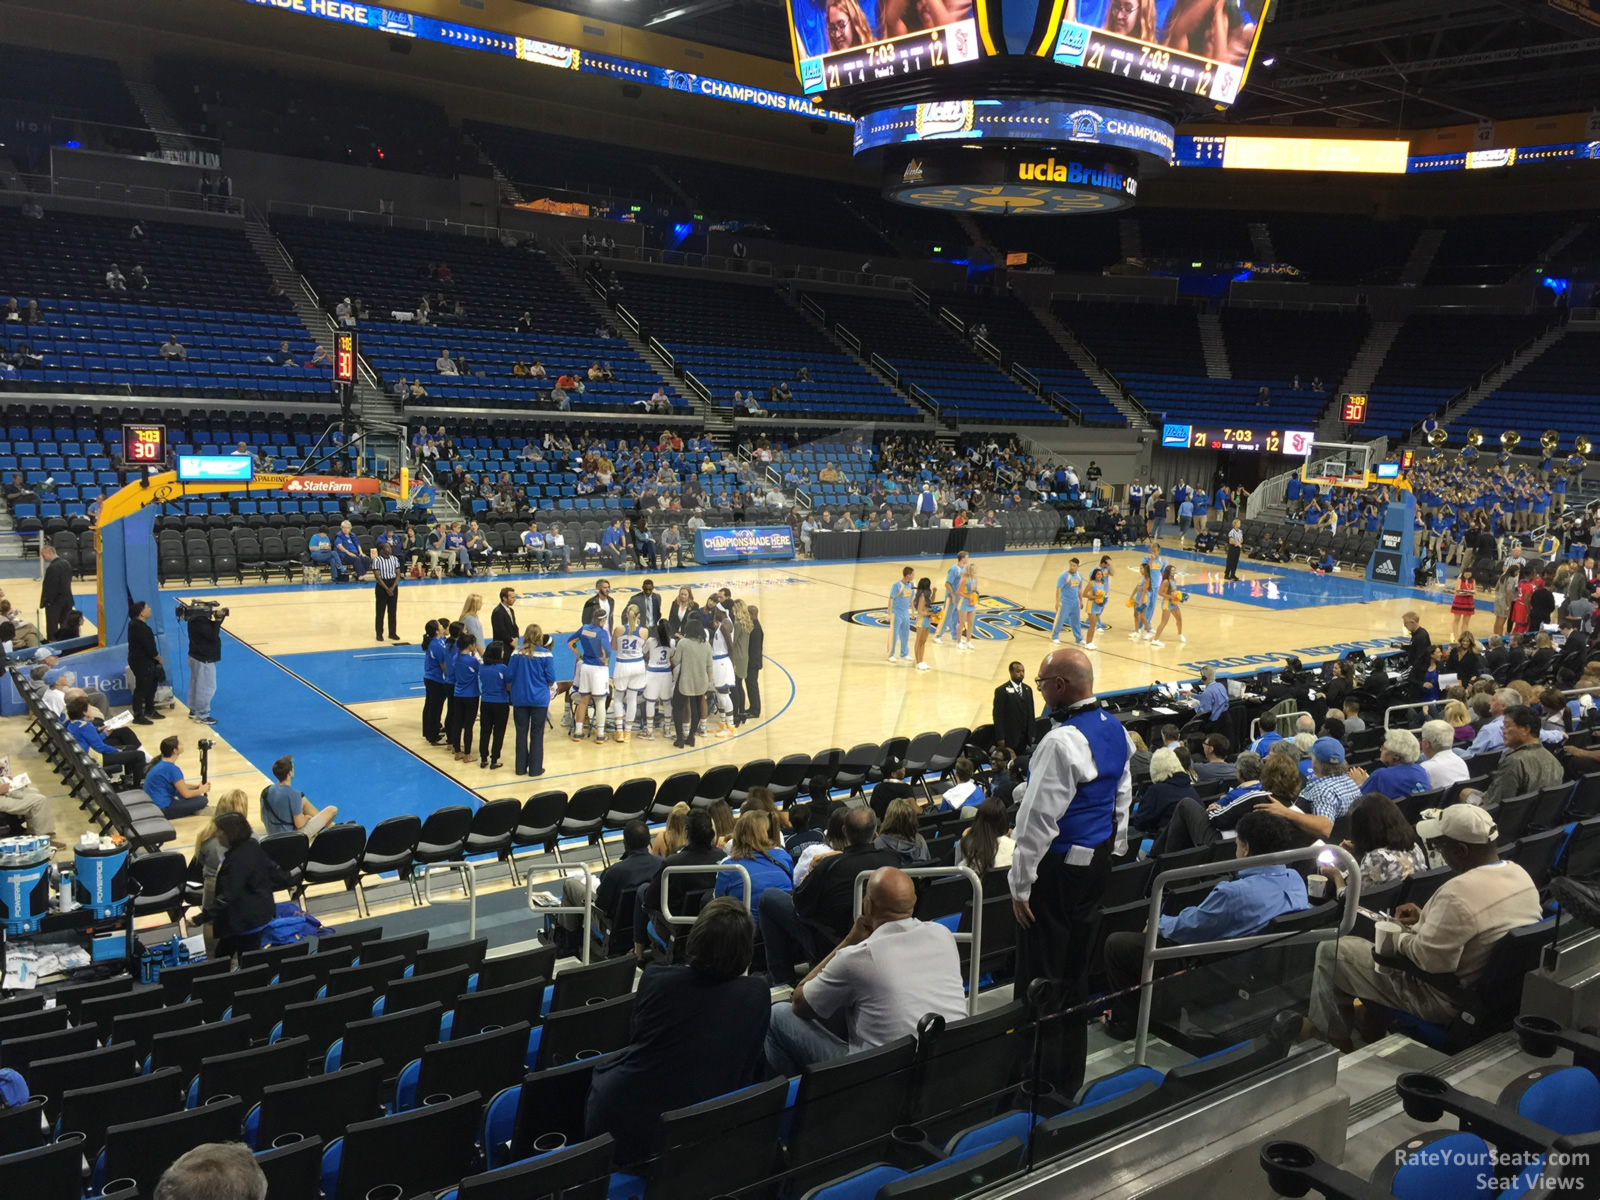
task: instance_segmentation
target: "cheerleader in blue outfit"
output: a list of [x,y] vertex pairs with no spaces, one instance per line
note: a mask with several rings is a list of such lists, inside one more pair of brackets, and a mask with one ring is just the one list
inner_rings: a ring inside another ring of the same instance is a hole
[[551,693],[555,680],[549,639],[535,623],[525,630],[520,649],[510,659],[510,692],[515,739],[514,774],[536,777],[543,775],[544,736]]
[[469,633],[462,632],[457,641],[457,651],[451,671],[453,690],[448,713],[446,734],[457,761],[466,762],[471,760],[473,739],[480,698],[479,672],[481,665],[476,639]]
[[1088,624],[1084,649],[1095,649],[1094,636],[1101,623],[1101,615],[1105,608],[1109,595],[1109,589],[1104,579],[1103,571],[1097,567],[1092,572],[1086,590],[1088,605]]
[[506,644],[495,640],[486,648],[483,663],[479,670],[480,710],[479,756],[481,769],[498,769],[501,765],[501,755],[510,708],[510,670],[507,664],[509,653]]

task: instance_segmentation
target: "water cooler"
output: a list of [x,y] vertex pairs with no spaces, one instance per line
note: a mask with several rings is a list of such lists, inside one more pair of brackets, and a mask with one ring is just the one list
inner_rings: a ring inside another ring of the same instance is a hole
[[88,909],[97,921],[124,915],[128,901],[128,868],[129,849],[126,844],[114,846],[110,841],[95,841],[87,837],[75,849],[72,895],[77,905]]
[[51,847],[49,837],[26,836],[0,839],[0,927],[10,936],[37,932],[45,915],[49,912],[51,887],[50,864]]

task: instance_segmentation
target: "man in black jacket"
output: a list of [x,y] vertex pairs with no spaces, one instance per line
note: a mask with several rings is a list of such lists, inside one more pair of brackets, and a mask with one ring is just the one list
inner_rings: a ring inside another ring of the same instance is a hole
[[1404,648],[1403,658],[1410,670],[1407,686],[1413,699],[1420,698],[1432,660],[1432,646],[1430,633],[1420,626],[1420,615],[1414,611],[1408,611],[1402,618],[1404,626],[1411,635],[1410,641]]
[[1018,754],[1024,753],[1031,743],[1035,709],[1033,689],[1024,681],[1026,672],[1022,662],[1011,662],[1009,666],[1009,681],[996,689],[993,698],[992,716],[996,741],[1001,742]]
[[212,609],[207,615],[196,615],[188,619],[190,686],[188,701],[191,719],[207,725],[213,725],[217,722],[211,715],[211,702],[216,690],[217,665],[220,661],[221,652],[220,631],[227,610]]
[[638,609],[641,623],[653,633],[662,616],[661,596],[655,590],[653,580],[647,579],[642,582],[640,591],[634,594],[628,603]]
[[759,675],[764,665],[764,631],[759,619],[758,607],[750,606],[748,612],[753,624],[748,636],[747,661],[747,671],[745,679],[746,707],[746,718],[752,720],[761,715],[761,699],[759,687]]
[[[609,916],[615,913],[617,904],[623,894],[630,889],[639,890],[656,879],[666,860],[650,854],[650,835],[647,825],[641,820],[631,820],[623,828],[624,855],[601,873],[593,894],[593,906],[598,915]],[[563,903],[568,907],[581,908],[586,898],[583,876],[567,875],[562,888]],[[574,914],[562,914],[557,921],[570,933],[581,936],[582,917]],[[613,931],[612,937],[619,943],[624,941]]]
[[514,610],[515,589],[511,587],[503,587],[499,594],[499,602],[491,614],[491,630],[492,640],[502,642],[510,649],[515,649],[519,632],[519,628]]
[[74,606],[71,585],[73,574],[71,564],[58,555],[53,545],[45,541],[41,546],[40,555],[45,566],[40,603],[46,614],[46,641],[53,641],[65,636],[64,626]]
[[[660,861],[662,866],[709,866],[722,862],[726,855],[716,844],[715,827],[708,810],[695,808],[688,816],[686,824],[687,845]],[[659,872],[642,886],[637,894],[634,922],[634,941],[641,954],[649,944],[649,913],[664,911]],[[674,916],[693,915],[687,912],[688,898],[696,892],[711,893],[717,876],[709,872],[674,876],[669,882],[666,896],[667,906]],[[665,931],[657,927],[657,933],[664,935]]]
[[792,894],[772,887],[763,892],[759,902],[760,925],[766,945],[768,970],[778,984],[794,984],[799,961],[817,963],[848,933],[855,921],[854,902],[856,876],[883,868],[900,866],[898,854],[874,847],[878,819],[868,806],[851,809],[845,816],[846,848],[840,853],[816,859],[810,872]]

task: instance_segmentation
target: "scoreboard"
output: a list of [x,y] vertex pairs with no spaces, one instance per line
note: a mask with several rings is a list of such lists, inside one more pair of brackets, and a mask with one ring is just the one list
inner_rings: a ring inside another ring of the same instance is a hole
[[896,78],[946,66],[976,60],[981,52],[976,24],[971,18],[948,25],[921,30],[898,37],[851,47],[801,63],[801,77],[804,90],[809,93]]
[[124,424],[123,429],[123,460],[128,467],[161,467],[166,465],[168,458],[167,432],[165,425],[143,424]]
[[1368,394],[1360,394],[1352,393],[1345,396],[1342,405],[1341,413],[1343,422],[1347,424],[1361,424],[1367,420]]
[[1203,426],[1170,422],[1163,424],[1161,446],[1165,448],[1202,449],[1272,453],[1298,457],[1309,457],[1314,443],[1314,435],[1311,431],[1219,426]]
[[335,336],[334,370],[333,377],[336,384],[354,384],[356,380],[357,345],[355,333],[347,331],[339,331]]

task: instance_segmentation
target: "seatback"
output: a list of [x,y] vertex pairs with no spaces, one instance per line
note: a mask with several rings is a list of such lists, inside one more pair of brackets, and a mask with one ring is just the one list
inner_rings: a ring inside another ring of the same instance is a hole
[[571,967],[560,972],[555,976],[549,1012],[555,1013],[626,995],[631,992],[636,972],[636,965],[631,956],[580,967]]
[[104,1154],[106,1179],[135,1179],[141,1197],[149,1197],[163,1172],[185,1153],[200,1143],[235,1141],[244,1116],[244,1105],[238,1098],[229,1098],[194,1109],[112,1126],[107,1129]]
[[530,1028],[528,1022],[522,1021],[502,1028],[425,1047],[422,1052],[415,1094],[422,1104],[434,1103],[438,1095],[454,1097],[474,1092],[487,1097],[518,1083],[525,1073],[524,1061]]
[[438,1189],[457,1182],[469,1169],[473,1160],[474,1140],[484,1099],[476,1093],[413,1111],[353,1124],[346,1129],[339,1158],[337,1190],[328,1200],[361,1200],[381,1184],[399,1184],[405,1196]]
[[547,1017],[538,1052],[536,1068],[542,1070],[574,1061],[581,1055],[619,1050],[628,1044],[635,996],[630,995],[562,1012],[553,1012]]
[[543,979],[535,978],[491,989],[481,989],[456,998],[451,1028],[451,1040],[474,1035],[490,1027],[505,1026],[521,1021],[534,1025],[542,1024],[544,1018],[541,1011],[545,986]]
[[788,1087],[788,1080],[780,1077],[704,1103],[663,1113],[657,1129],[656,1146],[658,1157],[648,1191],[649,1200],[702,1200],[709,1196],[738,1191],[765,1178],[773,1170]]
[[328,1140],[341,1134],[349,1123],[364,1120],[378,1114],[383,1070],[380,1063],[364,1063],[294,1082],[269,1086],[263,1089],[256,1135],[256,1147],[267,1148],[283,1135],[293,1133],[306,1138],[318,1136]]
[[788,1141],[788,1164],[797,1168],[832,1154],[844,1146],[858,1144],[889,1133],[904,1118],[917,1050],[916,1040],[909,1035],[884,1046],[808,1066],[802,1071],[792,1113]]

